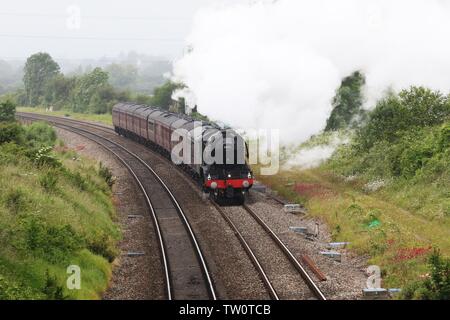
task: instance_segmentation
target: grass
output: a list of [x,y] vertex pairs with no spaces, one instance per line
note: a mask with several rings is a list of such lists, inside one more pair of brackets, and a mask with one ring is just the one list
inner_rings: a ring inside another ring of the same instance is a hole
[[[351,241],[350,249],[357,253],[371,256],[369,263],[379,265],[382,269],[384,287],[403,287],[409,282],[417,280],[427,271],[426,260],[431,247],[439,248],[445,257],[450,255],[450,219],[448,215],[448,202],[444,202],[446,193],[437,186],[406,183],[400,181],[373,192],[364,191],[365,181],[356,180],[348,181],[323,167],[305,170],[299,169],[283,169],[275,176],[259,176],[259,180],[266,184],[291,201],[306,204],[311,216],[319,217],[328,224],[334,241]],[[368,227],[375,220],[381,223],[377,226]]]
[[[6,145],[0,145],[0,299],[50,299],[54,298],[46,294],[45,288],[48,274],[56,279],[56,283],[66,299],[99,299],[108,286],[112,272],[112,261],[117,255],[116,243],[121,237],[112,200],[111,189],[104,177],[100,176],[98,164],[92,160],[78,156],[74,152],[61,147],[53,154],[62,164],[61,169],[37,164],[27,157],[16,153],[11,158],[8,154],[11,148]],[[81,290],[70,290],[65,286],[68,277],[67,268],[71,265],[78,265],[81,269]]]
[[104,124],[108,125],[112,125],[112,114],[98,114],[76,113],[71,111],[63,110],[48,112],[44,108],[40,107],[19,107],[16,111],[23,112],[27,112],[50,115],[59,116],[68,116],[72,118],[77,120],[90,121]]

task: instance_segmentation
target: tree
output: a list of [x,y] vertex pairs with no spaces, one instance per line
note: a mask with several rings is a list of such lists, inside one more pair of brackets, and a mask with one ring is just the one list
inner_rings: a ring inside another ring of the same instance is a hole
[[62,108],[69,103],[69,98],[72,91],[75,87],[76,83],[76,77],[66,77],[62,74],[58,74],[49,81],[45,89],[45,93],[44,100],[47,105],[53,105],[57,110]]
[[24,68],[24,75],[23,79],[27,98],[27,103],[32,106],[36,106],[41,102],[41,98],[44,96],[45,90],[50,80],[58,74],[59,74],[60,69],[59,65],[55,62],[49,54],[45,53],[37,53],[28,58]]
[[410,89],[404,90],[397,95],[391,94],[382,100],[378,102],[374,110],[369,115],[367,122],[358,132],[358,142],[362,150],[368,150],[378,141],[386,141],[392,143],[403,137],[405,131],[416,131],[419,129],[443,123],[450,118],[450,100],[437,91],[432,91],[422,87],[411,87]]
[[15,117],[16,107],[12,102],[8,100],[8,101],[0,103],[0,122],[10,122],[15,120]]
[[184,85],[179,83],[175,83],[171,81],[167,81],[166,83],[159,87],[155,88],[153,97],[152,98],[152,104],[157,107],[167,110],[168,110],[172,103],[172,96],[173,92],[184,87]]
[[18,143],[22,140],[23,130],[21,126],[15,121],[15,115],[16,107],[11,101],[8,101],[0,103],[0,144],[8,142],[14,142]]
[[112,111],[112,107],[115,103],[115,96],[116,94],[114,90],[111,86],[102,86],[97,90],[95,94],[91,97],[88,109],[90,113],[101,114],[107,113]]
[[137,80],[138,74],[138,69],[134,66],[129,64],[125,65],[117,64],[110,64],[106,69],[110,77],[109,80],[112,86],[119,89],[128,89],[135,85]]
[[365,83],[365,77],[361,72],[357,71],[351,75],[343,79],[339,88],[332,102],[334,108],[327,121],[327,124],[325,130],[330,131],[341,129],[356,125],[364,118],[364,110],[360,109],[363,103],[363,98],[362,89]]
[[[88,73],[77,79],[75,88],[72,93],[71,99],[73,111],[78,112],[87,112],[89,108],[93,106],[91,103],[94,97],[101,90],[110,87],[108,80],[109,77],[107,72],[104,71],[100,68],[96,68],[89,73]],[[98,101],[98,97],[94,98]]]

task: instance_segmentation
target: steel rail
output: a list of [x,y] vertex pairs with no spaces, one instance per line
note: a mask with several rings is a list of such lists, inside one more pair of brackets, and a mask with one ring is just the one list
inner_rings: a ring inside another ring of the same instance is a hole
[[313,279],[312,279],[304,268],[295,257],[289,249],[270,227],[265,223],[253,209],[244,204],[242,207],[246,210],[271,237],[284,253],[300,274],[308,286],[315,295],[319,300],[327,300],[325,296],[318,287],[315,283]]
[[[203,273],[208,283],[209,294],[213,300],[217,300],[217,297],[207,264],[192,228],[183,210],[170,189],[155,171],[143,160],[137,155],[131,151],[130,151],[121,145],[107,138],[80,128],[58,123],[57,119],[61,122],[68,120],[77,123],[81,125],[85,124],[84,122],[58,117],[37,114],[37,116],[28,114],[24,115],[19,113],[18,116],[21,117],[47,121],[59,127],[72,128],[68,131],[81,131],[107,141],[118,147],[134,157],[136,159],[148,169],[160,183],[166,191],[169,196],[176,207],[190,236],[191,240],[195,247],[197,256],[201,264]],[[101,143],[78,132],[81,135],[101,145],[113,153],[120,159],[121,159],[115,152]],[[150,206],[151,203],[147,193],[145,194],[149,201]],[[57,120],[45,120],[47,118],[53,118]],[[139,180],[136,174],[133,174],[134,178]],[[96,127],[105,127],[100,125],[92,125]],[[139,181],[140,186],[143,188],[143,184]],[[166,274],[168,271],[168,263],[167,265]],[[164,258],[166,264],[168,259]],[[124,159],[120,160],[125,164]],[[154,212],[153,207],[151,206],[153,214]],[[130,169],[128,165],[125,166]]]
[[269,279],[264,269],[248,243],[243,236],[236,226],[232,221],[220,207],[215,202],[211,201],[211,202],[216,209],[222,216],[232,229],[235,234],[249,257],[260,275],[269,293],[270,297],[274,300],[280,300],[278,294]]

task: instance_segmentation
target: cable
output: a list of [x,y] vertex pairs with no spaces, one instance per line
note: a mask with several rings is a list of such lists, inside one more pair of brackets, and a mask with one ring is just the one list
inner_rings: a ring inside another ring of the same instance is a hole
[[[174,17],[136,17],[114,16],[99,16],[81,15],[81,19],[102,19],[125,20],[143,20],[148,21],[152,20],[157,21],[190,21],[190,18]],[[65,18],[69,17],[69,15],[45,13],[22,13],[4,12],[0,12],[0,16],[10,16],[33,17],[46,17],[61,18]]]
[[47,39],[70,40],[94,40],[117,41],[156,41],[179,42],[183,42],[185,39],[165,38],[118,38],[96,37],[72,36],[61,36],[39,35],[27,35],[19,34],[15,35],[11,34],[0,34],[0,38],[26,38]]

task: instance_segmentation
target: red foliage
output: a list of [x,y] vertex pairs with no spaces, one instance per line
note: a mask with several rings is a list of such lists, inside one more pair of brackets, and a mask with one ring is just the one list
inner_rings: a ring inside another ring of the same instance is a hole
[[390,248],[395,242],[395,240],[393,239],[389,239],[387,240],[387,244]]
[[84,150],[86,147],[85,145],[77,145],[75,148],[75,150],[80,151]]
[[415,248],[402,248],[397,251],[397,254],[395,260],[397,261],[401,261],[410,260],[426,254],[432,249],[431,245],[430,247],[425,247],[419,248],[421,247]]
[[302,196],[311,197],[317,196],[320,197],[324,197],[328,196],[333,195],[333,192],[329,189],[319,184],[309,183],[296,183],[294,187],[295,192]]

